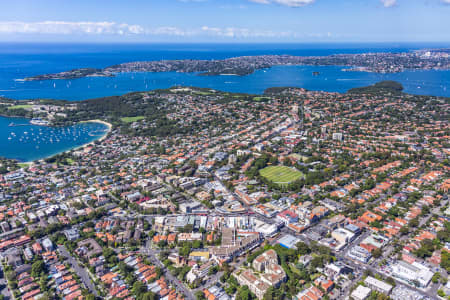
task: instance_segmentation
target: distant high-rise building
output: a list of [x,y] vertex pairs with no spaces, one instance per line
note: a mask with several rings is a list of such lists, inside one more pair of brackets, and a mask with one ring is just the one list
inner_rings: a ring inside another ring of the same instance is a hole
[[343,134],[341,133],[333,133],[332,138],[333,140],[342,141],[343,141]]

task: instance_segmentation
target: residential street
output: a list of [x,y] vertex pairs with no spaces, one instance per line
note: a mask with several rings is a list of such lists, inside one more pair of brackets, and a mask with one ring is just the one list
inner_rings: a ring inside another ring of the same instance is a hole
[[92,293],[96,296],[98,296],[99,295],[94,284],[93,283],[86,269],[80,266],[77,261],[67,250],[64,245],[58,245],[58,249],[59,253],[69,261],[72,267],[76,273],[81,279],[84,284],[89,290]]
[[0,264],[0,270],[1,274],[0,283],[1,292],[0,292],[5,298],[3,299],[12,299],[11,294],[12,293],[8,290],[8,286],[3,269]]
[[179,280],[168,271],[162,263],[157,256],[158,251],[148,248],[146,248],[145,252],[148,256],[148,257],[152,264],[162,269],[167,281],[177,287],[177,289],[185,295],[186,299],[191,300],[195,300],[195,297],[189,288],[188,288]]

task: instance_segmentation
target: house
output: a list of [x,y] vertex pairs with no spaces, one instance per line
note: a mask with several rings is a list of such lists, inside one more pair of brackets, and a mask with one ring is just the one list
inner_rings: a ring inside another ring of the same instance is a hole
[[319,287],[327,293],[331,292],[334,287],[334,283],[333,281],[328,279],[323,276],[321,276],[315,280],[314,283],[317,287]]
[[53,244],[49,238],[45,238],[42,242],[42,244],[45,250],[49,252],[54,250],[52,249],[54,249]]
[[298,293],[294,298],[296,300],[321,300],[324,295],[324,294],[320,289],[315,286],[311,286],[311,287],[304,290]]
[[33,244],[32,247],[33,251],[35,254],[39,254],[42,253],[42,249],[41,245],[37,242]]
[[34,255],[33,254],[32,250],[28,247],[26,247],[23,252],[26,259],[27,260],[29,261],[32,260]]
[[73,241],[77,240],[80,236],[77,228],[70,228],[72,229],[65,230],[64,233],[66,237],[69,241]]
[[305,267],[307,267],[313,259],[314,258],[310,255],[302,255],[299,259],[299,263]]

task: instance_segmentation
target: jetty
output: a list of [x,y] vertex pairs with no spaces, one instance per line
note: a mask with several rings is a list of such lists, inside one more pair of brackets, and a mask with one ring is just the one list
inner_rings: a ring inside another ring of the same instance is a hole
[[17,124],[13,122],[8,125],[9,127],[24,126],[31,125],[29,124]]

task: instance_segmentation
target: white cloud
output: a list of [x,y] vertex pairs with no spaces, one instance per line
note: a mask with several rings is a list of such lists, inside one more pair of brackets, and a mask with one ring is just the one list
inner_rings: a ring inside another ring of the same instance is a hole
[[24,34],[47,35],[114,35],[128,35],[143,36],[192,37],[207,37],[225,39],[266,38],[275,39],[296,38],[298,39],[311,37],[321,39],[333,37],[330,33],[322,33],[306,34],[295,31],[277,31],[239,27],[223,27],[205,26],[194,28],[183,28],[172,26],[163,26],[151,28],[145,28],[140,25],[132,25],[124,23],[120,24],[113,22],[77,22],[55,21],[45,21],[41,22],[0,22],[0,34]]
[[231,5],[228,4],[224,5],[220,5],[219,8],[224,9],[245,9],[249,8],[245,5]]
[[314,0],[275,0],[273,1],[279,4],[288,6],[293,7],[298,7],[314,3],[316,1]]
[[54,21],[45,21],[41,22],[0,22],[0,33],[17,34],[64,34],[62,35],[71,34],[92,34],[90,35],[109,34],[121,35],[130,34],[141,34],[144,32],[144,28],[139,25],[130,25],[125,23],[119,24],[112,22],[76,22]]
[[159,27],[152,29],[145,30],[145,34],[150,35],[157,35],[176,36],[190,36],[195,35],[195,32],[191,30],[184,30],[177,27],[169,26],[162,26],[164,27]]
[[266,4],[276,3],[277,4],[286,6],[291,7],[299,7],[311,4],[315,2],[315,0],[248,0],[255,3]]
[[450,0],[443,0],[441,1],[445,4],[450,4]]
[[[382,3],[384,7],[389,8],[387,7],[391,7],[397,4],[397,0],[381,0]],[[450,0],[445,0],[448,1]]]
[[201,28],[201,32],[197,32],[198,35],[206,34],[211,36],[229,38],[277,38],[294,37],[298,35],[293,32],[289,31],[281,32],[277,31],[265,30],[256,30],[245,28],[227,27],[223,28],[215,27],[204,26]]

